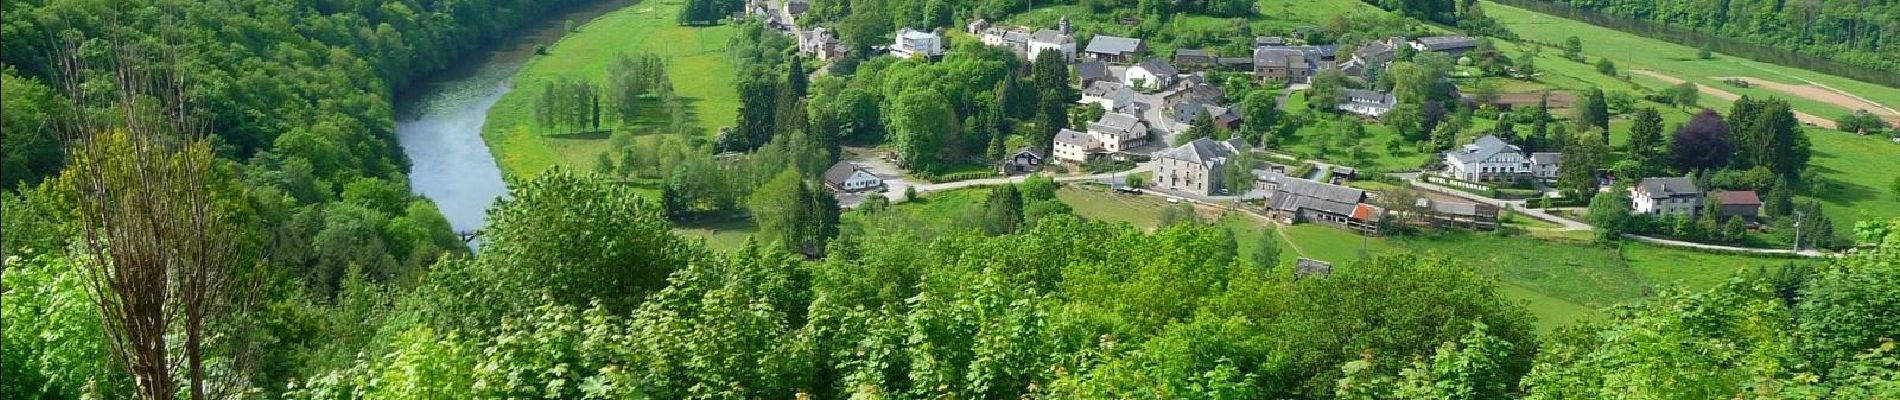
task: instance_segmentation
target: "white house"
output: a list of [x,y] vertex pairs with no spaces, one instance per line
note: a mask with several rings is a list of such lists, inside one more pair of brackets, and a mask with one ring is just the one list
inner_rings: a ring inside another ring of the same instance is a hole
[[982,42],[987,45],[1007,47],[1029,60],[1033,60],[1044,51],[1056,51],[1062,54],[1065,62],[1074,62],[1077,52],[1077,42],[1073,35],[1072,27],[1066,15],[1059,21],[1057,29],[1041,29],[1032,33],[1026,28],[1019,27],[1009,28],[973,23],[970,26],[972,33],[978,33]]
[[1561,167],[1561,153],[1551,152],[1535,152],[1529,154],[1530,167],[1532,177],[1541,180],[1552,180],[1556,179]]
[[824,173],[824,178],[826,185],[835,191],[846,193],[877,189],[884,186],[883,181],[862,167],[852,163],[842,161],[835,164]]
[[1086,163],[1092,155],[1102,147],[1102,143],[1087,134],[1067,129],[1061,129],[1052,142],[1053,154],[1058,161],[1076,164]]
[[1379,117],[1395,108],[1398,102],[1396,96],[1388,93],[1375,91],[1352,89],[1342,89],[1343,97],[1336,108],[1340,110],[1371,117]]
[[918,31],[905,28],[900,31],[890,49],[892,55],[904,58],[934,58],[941,57],[944,53],[943,38],[934,32]]
[[1149,133],[1148,127],[1135,116],[1130,114],[1111,112],[1103,115],[1101,119],[1088,125],[1086,133],[1065,129],[1059,131],[1053,141],[1051,148],[1053,154],[1058,161],[1074,163],[1084,163],[1097,154],[1119,153],[1146,144]]
[[1157,90],[1171,86],[1179,76],[1179,71],[1165,60],[1160,58],[1151,58],[1138,64],[1128,67],[1124,74],[1123,84],[1135,88]]
[[[1521,148],[1507,143],[1493,135],[1486,135],[1459,149],[1445,153],[1444,160],[1445,167],[1444,174],[1453,178],[1473,182],[1512,180],[1532,174],[1533,170],[1531,161],[1523,155]],[[1556,175],[1553,168],[1551,175]]]
[[1666,177],[1662,178],[1645,178],[1636,185],[1630,188],[1633,212],[1640,214],[1659,215],[1692,215],[1702,204],[1702,192],[1692,179],[1685,177]]

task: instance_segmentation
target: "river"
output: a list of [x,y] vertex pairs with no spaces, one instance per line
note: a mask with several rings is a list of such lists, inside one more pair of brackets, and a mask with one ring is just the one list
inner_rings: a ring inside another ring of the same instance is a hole
[[409,178],[413,191],[434,201],[453,229],[458,232],[473,232],[485,226],[487,209],[508,192],[495,158],[480,135],[489,110],[511,87],[510,79],[534,53],[536,45],[550,45],[564,34],[566,21],[584,22],[611,11],[634,4],[635,0],[603,0],[548,17],[539,23],[523,28],[517,36],[466,57],[455,67],[438,73],[400,94],[396,100],[398,141],[411,163]]

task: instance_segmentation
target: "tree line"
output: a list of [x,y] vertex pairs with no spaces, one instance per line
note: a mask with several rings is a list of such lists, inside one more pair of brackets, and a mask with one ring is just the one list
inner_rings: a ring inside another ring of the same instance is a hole
[[[994,188],[965,229],[935,230],[884,204],[852,211],[824,260],[810,261],[793,250],[754,241],[733,252],[716,252],[671,233],[662,209],[620,185],[555,169],[521,185],[496,211],[487,247],[477,258],[444,259],[411,290],[354,279],[327,314],[291,308],[261,310],[257,318],[319,317],[333,324],[270,327],[279,334],[314,328],[352,346],[346,355],[315,353],[282,387],[286,398],[526,397],[609,398],[817,397],[1238,398],[1594,398],[1631,393],[1664,398],[1882,398],[1900,387],[1900,359],[1892,340],[1900,326],[1881,312],[1899,302],[1900,220],[1865,224],[1855,235],[1863,250],[1819,266],[1793,266],[1746,272],[1706,291],[1668,290],[1645,302],[1614,308],[1605,318],[1538,335],[1524,306],[1506,298],[1497,279],[1434,256],[1390,252],[1340,264],[1329,274],[1299,275],[1274,257],[1244,256],[1232,231],[1186,217],[1154,231],[1081,219],[1065,212],[1032,214],[1033,204],[1051,204],[1052,181]],[[65,257],[44,255],[8,260],[6,315],[30,328],[96,335],[84,304],[60,303],[77,271]],[[14,327],[7,338],[36,344],[33,349],[83,350],[94,341],[36,342]],[[73,378],[113,372],[77,365],[51,370]]]

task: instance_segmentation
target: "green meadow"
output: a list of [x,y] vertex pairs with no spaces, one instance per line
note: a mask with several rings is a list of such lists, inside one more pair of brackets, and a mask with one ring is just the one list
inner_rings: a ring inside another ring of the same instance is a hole
[[[727,43],[736,30],[730,26],[693,27],[679,26],[673,21],[683,3],[673,2],[642,2],[604,15],[581,26],[548,48],[548,54],[534,57],[513,77],[514,90],[506,95],[490,110],[483,133],[506,177],[523,180],[553,166],[562,165],[581,171],[591,170],[597,154],[610,148],[607,138],[561,138],[538,134],[532,124],[532,103],[542,84],[564,77],[589,80],[604,84],[605,69],[617,54],[647,52],[661,56],[668,61],[668,72],[677,93],[686,98],[695,123],[706,132],[717,132],[719,128],[735,124],[739,99],[734,86],[736,73],[726,51]],[[665,126],[665,121],[639,122],[639,126]]]

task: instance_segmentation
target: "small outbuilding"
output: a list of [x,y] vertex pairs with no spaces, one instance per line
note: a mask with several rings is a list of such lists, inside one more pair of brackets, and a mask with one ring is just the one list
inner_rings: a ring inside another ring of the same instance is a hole
[[849,193],[880,189],[885,186],[883,181],[863,167],[853,163],[842,161],[835,164],[824,173],[824,179],[826,186],[841,193]]

